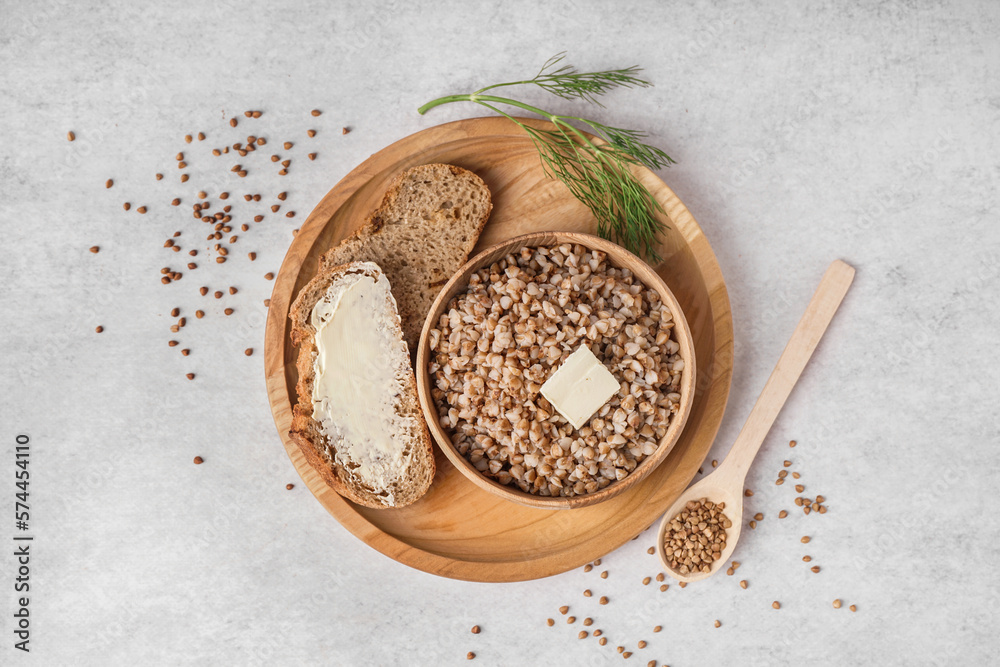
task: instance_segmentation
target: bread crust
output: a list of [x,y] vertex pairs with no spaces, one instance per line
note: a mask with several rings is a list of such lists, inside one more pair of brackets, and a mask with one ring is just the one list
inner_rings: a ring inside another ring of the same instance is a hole
[[[302,289],[288,312],[292,323],[291,340],[299,349],[296,365],[299,377],[296,387],[298,401],[293,407],[293,417],[289,436],[297,445],[307,462],[334,491],[355,503],[377,509],[406,506],[420,498],[429,488],[435,473],[435,465],[432,442],[429,432],[420,412],[415,377],[408,363],[409,381],[402,386],[408,400],[418,416],[417,443],[410,442],[413,454],[407,473],[417,466],[416,474],[408,474],[408,479],[413,485],[411,492],[396,498],[394,504],[387,504],[384,498],[359,486],[345,469],[326,454],[325,437],[313,416],[312,392],[315,379],[314,366],[317,350],[315,342],[316,329],[309,323],[313,307],[325,294],[334,281],[351,273],[360,273],[378,279],[380,271],[370,271],[362,261],[322,270]],[[401,337],[398,314],[390,296],[388,300],[395,317],[395,332]]]

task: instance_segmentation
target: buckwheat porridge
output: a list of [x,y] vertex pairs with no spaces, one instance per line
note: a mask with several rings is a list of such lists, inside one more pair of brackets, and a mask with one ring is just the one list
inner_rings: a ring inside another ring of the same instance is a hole
[[[429,335],[431,389],[441,425],[458,451],[484,476],[535,495],[568,497],[593,493],[625,477],[656,450],[679,406],[681,377],[685,366],[673,333],[673,315],[654,290],[643,285],[628,269],[614,267],[603,252],[563,243],[554,247],[526,247],[471,275],[467,290],[453,298]],[[577,430],[539,393],[542,385],[580,344],[586,344],[620,384],[620,390]]]

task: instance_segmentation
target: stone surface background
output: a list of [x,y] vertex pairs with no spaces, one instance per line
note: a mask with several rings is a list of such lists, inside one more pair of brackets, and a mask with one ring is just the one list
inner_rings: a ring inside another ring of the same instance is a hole
[[[13,650],[13,549],[3,548],[0,663],[9,664],[464,664],[468,650],[484,665],[617,663],[617,644],[633,650],[632,662],[673,665],[986,664],[997,660],[998,522],[991,510],[997,485],[1000,240],[997,193],[1000,182],[1000,5],[994,2],[642,2],[619,6],[585,0],[489,3],[321,2],[2,2],[0,6],[0,279],[4,292],[0,332],[0,505],[12,505],[14,435],[30,433],[32,531],[31,656]],[[580,595],[599,580],[579,570],[536,582],[492,586],[446,580],[406,568],[369,549],[330,518],[299,482],[274,430],[263,386],[263,304],[295,227],[329,188],[368,155],[415,130],[481,112],[472,105],[442,107],[421,118],[415,108],[432,97],[532,75],[547,57],[562,50],[583,70],[641,64],[654,89],[616,92],[597,110],[525,90],[526,99],[646,131],[680,163],[661,174],[705,228],[727,280],[735,321],[735,372],[728,411],[710,458],[723,459],[828,262],[842,257],[859,271],[845,303],[762,450],[749,484],[760,491],[747,508],[768,516],[739,546],[740,574],[660,594],[640,580],[657,573],[649,533],[604,558],[606,608]],[[188,260],[160,246],[178,228],[185,248],[206,246],[188,213],[196,188],[221,172],[207,148],[243,140],[249,132],[294,141],[292,175],[259,166],[229,189],[270,195],[287,188],[296,220],[275,216],[238,242],[235,260],[217,267],[204,251],[181,282],[164,288],[157,269]],[[802,471],[808,492],[827,496],[827,516],[775,518],[792,496],[772,483],[786,456]],[[580,640],[556,610],[564,603],[606,632],[608,647]],[[193,322],[180,335],[190,357],[166,346],[174,305]],[[232,131],[226,121],[246,109],[263,109],[264,117]],[[173,155],[190,153],[192,181],[180,185]],[[199,284],[240,291],[219,301],[196,296]],[[14,537],[13,516],[0,518],[0,539]],[[814,576],[799,559],[805,552],[824,568]],[[122,201],[150,207],[146,215],[122,211]],[[181,137],[200,130],[209,137],[188,147]],[[194,323],[201,302],[209,315]]]

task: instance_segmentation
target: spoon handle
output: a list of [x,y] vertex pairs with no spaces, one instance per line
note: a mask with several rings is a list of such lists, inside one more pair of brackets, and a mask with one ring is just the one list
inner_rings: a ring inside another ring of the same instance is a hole
[[729,453],[724,464],[729,469],[727,473],[736,477],[742,482],[763,441],[827,328],[853,280],[855,270],[843,261],[835,260],[826,271],[806,310],[799,322]]

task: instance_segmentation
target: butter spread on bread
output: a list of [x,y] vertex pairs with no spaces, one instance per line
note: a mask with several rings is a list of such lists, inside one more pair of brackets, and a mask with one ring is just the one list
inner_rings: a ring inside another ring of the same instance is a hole
[[416,382],[389,282],[375,262],[358,262],[322,271],[303,288],[290,310],[293,342],[299,346],[297,395],[290,434],[311,467],[337,492],[357,503],[375,508],[400,507],[414,502],[428,490],[435,472],[433,449],[417,400]]
[[394,434],[406,431],[412,418],[395,411],[395,398],[387,389],[396,384],[400,363],[407,355],[404,343],[394,336],[390,318],[396,318],[395,309],[390,310],[385,302],[391,298],[388,281],[373,263],[358,264],[366,273],[349,273],[333,284],[313,308],[310,321],[316,332],[316,352],[312,398],[314,419],[320,424],[322,433],[332,445],[334,462],[349,470],[352,476],[375,492],[384,493],[388,504],[393,505],[396,498],[386,482],[405,469],[404,450],[393,442]]

